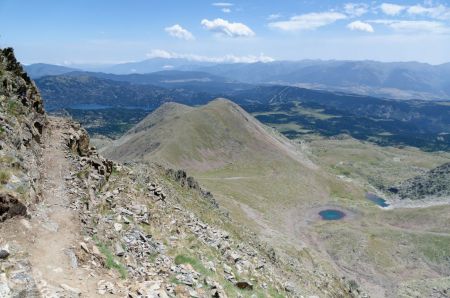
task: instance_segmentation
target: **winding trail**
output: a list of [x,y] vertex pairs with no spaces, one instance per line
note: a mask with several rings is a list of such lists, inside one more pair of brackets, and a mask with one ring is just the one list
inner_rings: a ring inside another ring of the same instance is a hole
[[32,225],[35,230],[34,245],[28,248],[34,276],[41,279],[38,283],[41,287],[42,294],[50,294],[54,286],[60,287],[66,285],[79,290],[83,293],[96,293],[96,285],[85,271],[80,269],[74,258],[74,248],[79,246],[80,225],[75,211],[70,208],[70,202],[64,177],[70,174],[71,165],[65,156],[66,147],[64,143],[63,129],[65,120],[50,118],[50,127],[46,141],[47,147],[43,155],[44,190],[42,203],[38,205],[37,215],[32,221]]
[[36,206],[36,210],[31,212],[31,220],[23,219],[17,222],[16,229],[20,231],[16,240],[22,248],[28,255],[28,259],[31,264],[32,274],[38,291],[42,297],[105,297],[97,295],[97,283],[101,278],[94,272],[77,264],[75,252],[80,246],[81,239],[81,229],[78,212],[70,207],[70,198],[66,184],[65,177],[70,175],[72,164],[66,157],[67,149],[64,139],[64,132],[69,124],[63,119],[49,117],[49,128],[46,133],[45,147],[43,155],[42,173],[44,177],[43,188],[43,200]]

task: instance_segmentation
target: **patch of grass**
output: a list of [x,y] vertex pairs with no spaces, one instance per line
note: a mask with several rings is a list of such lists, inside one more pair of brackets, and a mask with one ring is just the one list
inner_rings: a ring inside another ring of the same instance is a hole
[[178,254],[175,258],[175,264],[179,265],[182,264],[190,264],[195,270],[204,275],[209,275],[211,274],[209,270],[205,268],[201,262],[201,261],[196,258],[192,257],[182,254]]
[[348,169],[340,168],[341,167],[337,168],[337,170],[339,175],[343,175],[349,177],[351,176],[351,172]]
[[430,235],[421,235],[415,237],[414,241],[421,251],[427,260],[434,265],[438,266],[442,266],[447,268],[445,271],[448,273],[450,270],[448,266],[450,263],[449,257],[450,255],[450,237],[446,236]]
[[119,175],[119,171],[117,170],[116,166],[113,166],[111,174],[111,176],[118,176]]
[[270,297],[277,298],[285,298],[285,296],[281,294],[275,289],[271,287],[268,290],[268,295],[269,293]]
[[126,279],[128,274],[127,270],[124,265],[123,265],[118,261],[115,258],[112,253],[107,246],[97,241],[97,245],[100,251],[106,258],[105,264],[107,268],[117,270],[120,275],[121,279]]
[[172,278],[171,276],[169,280],[170,282],[170,283],[178,285],[182,284],[184,284],[175,277],[173,275]]
[[19,194],[24,195],[28,192],[28,187],[24,185],[20,185],[16,190]]
[[11,175],[10,174],[9,172],[2,170],[0,172],[0,184],[7,184],[9,180]]
[[246,290],[237,288],[234,284],[226,280],[225,280],[223,284],[222,283],[225,293],[230,297],[255,297],[254,295],[256,294],[256,297],[263,297],[267,297],[267,295],[262,295],[261,293],[257,293],[253,290]]
[[15,100],[10,99],[7,103],[6,111],[10,114],[16,116],[17,116],[23,113],[23,105],[17,101]]
[[11,156],[0,156],[0,163],[3,164],[10,166],[12,166],[15,160],[15,158]]
[[158,253],[153,253],[149,255],[148,258],[150,262],[154,263],[158,255]]
[[111,213],[111,207],[109,203],[107,202],[101,202],[103,203],[98,204],[97,208],[98,212],[99,213],[104,216],[105,216]]
[[80,179],[82,179],[87,178],[88,172],[89,174],[89,170],[86,166],[86,168],[84,168],[77,173],[76,176]]

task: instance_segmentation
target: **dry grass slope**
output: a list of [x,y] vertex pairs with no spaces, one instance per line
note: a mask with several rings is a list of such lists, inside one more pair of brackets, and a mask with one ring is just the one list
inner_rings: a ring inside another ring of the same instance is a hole
[[[162,162],[171,166],[185,168],[200,181],[202,185],[213,192],[221,205],[227,208],[234,219],[276,247],[279,253],[292,258],[292,262],[312,271],[319,269],[353,279],[374,297],[392,297],[412,291],[425,295],[429,295],[429,287],[418,280],[427,280],[441,290],[449,287],[447,267],[450,253],[445,247],[450,246],[448,206],[413,209],[382,210],[365,198],[365,193],[381,185],[390,185],[411,177],[447,161],[449,156],[443,153],[430,154],[409,148],[402,149],[377,146],[352,139],[312,141],[302,146],[292,143],[273,130],[263,125],[236,105],[221,98],[205,106],[193,108],[173,104],[165,105],[145,119],[107,150],[109,157],[121,160],[142,160]],[[327,207],[338,208],[347,214],[344,220],[333,222],[320,221],[317,212]]]

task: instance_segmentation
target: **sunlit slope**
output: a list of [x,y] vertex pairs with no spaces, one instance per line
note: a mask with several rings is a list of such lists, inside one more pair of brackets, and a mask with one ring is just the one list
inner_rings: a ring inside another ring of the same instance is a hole
[[[427,284],[418,282],[424,279],[442,289],[450,282],[442,277],[448,276],[447,259],[450,253],[447,248],[450,243],[448,206],[383,210],[365,198],[365,192],[384,186],[388,186],[412,177],[449,160],[449,156],[444,153],[431,154],[410,148],[382,147],[348,138],[313,141],[304,146],[293,143],[260,123],[236,105],[226,100],[217,100],[207,105],[194,108],[176,104],[167,104],[150,115],[118,141],[108,152],[112,158],[126,160],[151,160],[186,169],[214,194],[219,203],[230,211],[231,216],[246,229],[252,229],[305,268],[313,269],[317,266],[352,279],[374,297],[394,297],[412,290],[425,296],[429,294]],[[325,222],[320,220],[317,213],[324,208],[338,208],[348,215],[341,221]]]
[[314,167],[287,139],[267,130],[268,129],[256,120],[237,105],[225,99],[218,99],[204,106],[197,108],[192,108],[180,104],[170,103],[164,105],[139,123],[117,142],[116,146],[108,151],[113,158],[125,160],[136,159],[153,159],[157,157],[178,166],[183,166],[195,170],[216,169],[236,161],[244,162],[262,158],[281,159],[289,158],[296,161],[305,166]]
[[[120,139],[105,153],[110,157],[117,160],[149,160],[167,164],[177,168],[181,167],[186,169],[200,180],[208,188],[215,193],[222,205],[228,208],[234,216],[257,228],[263,228],[268,237],[279,237],[283,234],[290,236],[293,224],[287,215],[296,210],[305,210],[325,204],[348,201],[350,205],[355,205],[363,195],[362,190],[322,170],[307,158],[305,153],[283,136],[262,124],[234,103],[223,99],[218,99],[204,106],[193,108],[177,104],[166,104],[147,117]],[[264,228],[267,221],[274,230],[285,230],[289,233],[271,232]],[[296,243],[302,242],[293,235]]]

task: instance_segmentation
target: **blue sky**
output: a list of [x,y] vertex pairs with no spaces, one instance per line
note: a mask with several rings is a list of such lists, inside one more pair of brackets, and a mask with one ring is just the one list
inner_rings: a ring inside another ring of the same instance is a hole
[[25,63],[44,62],[58,64],[108,64],[142,60],[153,57],[184,58],[199,61],[236,62],[313,59],[336,59],[394,61],[418,61],[436,64],[450,61],[450,1],[298,1],[291,0],[263,1],[143,0],[120,1],[116,0],[0,0],[0,47],[13,46],[20,60]]

